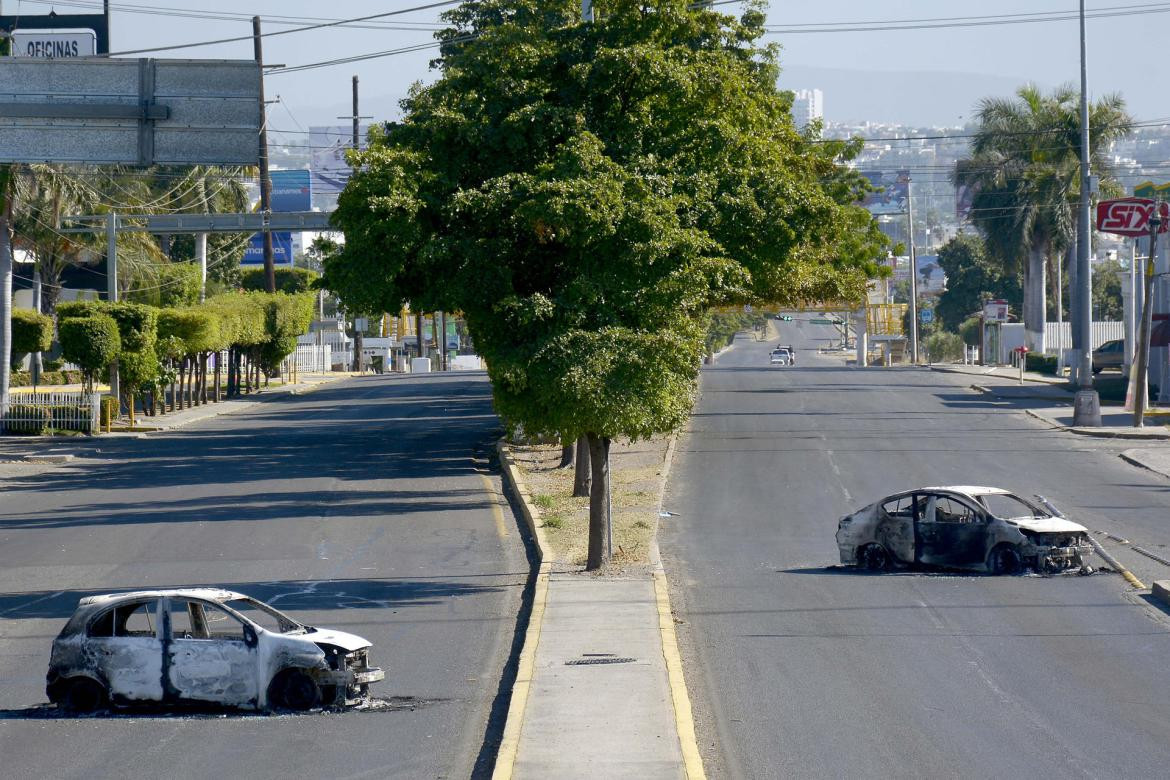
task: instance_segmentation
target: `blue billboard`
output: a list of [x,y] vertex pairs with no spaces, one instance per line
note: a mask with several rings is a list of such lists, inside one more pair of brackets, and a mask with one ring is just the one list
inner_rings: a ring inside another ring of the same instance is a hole
[[[272,231],[274,266],[292,266],[294,257],[291,231]],[[263,248],[263,235],[258,233],[253,235],[241,261],[241,265],[263,265],[264,261]]]
[[284,213],[291,212],[303,212],[311,210],[311,176],[309,170],[277,170],[270,172],[271,190],[271,211]]

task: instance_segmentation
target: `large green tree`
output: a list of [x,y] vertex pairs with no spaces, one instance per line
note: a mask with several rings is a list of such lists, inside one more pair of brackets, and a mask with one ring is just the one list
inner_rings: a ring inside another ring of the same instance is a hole
[[692,406],[705,333],[704,314],[714,304],[768,301],[784,304],[861,299],[885,242],[869,215],[854,204],[866,184],[840,164],[858,145],[820,141],[796,132],[790,116],[791,93],[778,92],[776,50],[756,45],[764,31],[762,14],[754,3],[739,19],[680,0],[612,0],[596,5],[597,22],[583,25],[577,0],[483,0],[447,12],[438,82],[414,89],[403,103],[404,119],[372,133],[369,150],[353,154],[357,170],[339,201],[335,222],[346,233],[345,247],[326,260],[323,283],[354,311],[396,311],[408,300],[414,310],[462,310],[479,352],[487,359],[497,411],[511,425],[564,440],[587,436],[592,464],[588,569],[603,563],[608,442],[616,436],[643,437],[681,427]]
[[980,311],[985,300],[1006,299],[1013,311],[1019,312],[1022,299],[1022,293],[1017,274],[1004,272],[1003,266],[988,257],[984,240],[979,234],[961,233],[941,247],[938,254],[939,265],[946,275],[946,290],[940,295],[935,314],[944,329],[957,333],[962,323],[973,314]]
[[[1079,91],[1064,85],[1048,95],[1032,84],[1020,88],[1014,98],[986,98],[979,104],[970,157],[957,163],[955,180],[974,189],[972,220],[987,241],[989,252],[1009,275],[1022,271],[1024,291],[1023,316],[1029,349],[1042,352],[1049,270],[1075,241],[1077,206],[1080,193],[1080,139]],[[1091,169],[1101,180],[1103,192],[1119,192],[1109,154],[1111,143],[1131,133],[1133,123],[1119,95],[1108,95],[1089,105]]]

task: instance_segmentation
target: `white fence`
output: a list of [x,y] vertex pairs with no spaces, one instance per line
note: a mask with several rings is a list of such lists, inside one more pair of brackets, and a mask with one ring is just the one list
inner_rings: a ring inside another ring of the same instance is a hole
[[320,373],[332,370],[332,351],[330,345],[298,345],[295,355],[296,363],[298,372],[315,372]]
[[28,434],[41,434],[53,429],[98,433],[100,394],[76,392],[11,393],[8,401],[0,405],[0,429],[7,433]]
[[[1025,344],[1025,333],[1023,323],[1008,323],[1001,326],[998,360],[999,364],[1010,364],[1014,350]],[[1045,329],[1046,354],[1057,354],[1058,348],[1066,351],[1071,349],[1071,328],[1068,322],[1059,323],[1048,322]],[[1105,342],[1116,339],[1125,339],[1125,327],[1123,322],[1094,321],[1091,328],[1091,347],[1095,349]]]

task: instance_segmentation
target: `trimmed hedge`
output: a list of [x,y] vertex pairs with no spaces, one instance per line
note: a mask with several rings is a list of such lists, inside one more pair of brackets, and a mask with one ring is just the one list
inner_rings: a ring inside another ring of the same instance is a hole
[[121,342],[118,325],[112,317],[102,314],[94,314],[90,316],[71,317],[59,322],[59,339],[64,357],[81,368],[90,383],[98,372],[105,370],[118,355],[121,348]]
[[[289,294],[305,293],[311,290],[313,283],[320,275],[310,269],[281,267],[275,269],[275,288],[277,292]],[[247,291],[266,292],[266,276],[263,268],[249,268],[241,272],[241,286]]]
[[53,336],[53,322],[50,317],[39,312],[29,309],[13,309],[11,317],[12,329],[12,351],[13,356],[47,351],[51,348]]
[[1050,356],[1042,354],[1029,352],[1025,354],[1025,370],[1055,376],[1057,373],[1058,361],[1056,356]]
[[[83,381],[82,371],[42,371],[39,380],[39,385],[63,385],[78,384]],[[32,378],[30,372],[24,371],[13,372],[10,384],[13,387],[25,387],[32,386]]]

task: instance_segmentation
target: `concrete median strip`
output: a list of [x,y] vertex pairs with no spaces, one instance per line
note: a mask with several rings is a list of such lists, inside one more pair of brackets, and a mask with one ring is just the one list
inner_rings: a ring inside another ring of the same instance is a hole
[[[540,560],[532,606],[493,775],[495,779],[576,777],[705,778],[683,673],[665,574],[658,563],[650,576],[589,576],[576,571],[552,572],[552,555],[543,531],[540,515],[509,446],[501,440],[498,447],[506,484],[519,501],[524,523],[532,533]],[[671,446],[660,478],[666,482]]]

